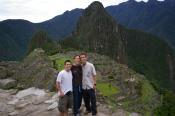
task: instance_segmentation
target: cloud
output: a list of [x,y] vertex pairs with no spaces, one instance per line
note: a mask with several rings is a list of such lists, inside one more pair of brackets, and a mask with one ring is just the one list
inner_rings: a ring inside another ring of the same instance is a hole
[[[49,19],[66,11],[67,10],[71,10],[75,8],[84,8],[94,1],[95,0],[0,0],[1,7],[0,8],[0,20],[9,19],[24,19],[29,20],[33,22],[39,22],[44,21]],[[126,0],[100,0],[98,1],[102,2],[105,7],[111,5],[115,5],[125,1],[128,1]]]

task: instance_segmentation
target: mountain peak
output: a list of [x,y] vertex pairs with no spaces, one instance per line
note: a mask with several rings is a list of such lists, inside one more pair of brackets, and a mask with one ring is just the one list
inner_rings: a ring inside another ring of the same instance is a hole
[[158,2],[157,0],[149,0],[148,3],[154,4]]
[[134,4],[138,2],[135,0],[128,0],[127,3],[132,4]]
[[129,0],[127,1],[120,4],[134,5],[138,3],[136,0]]
[[137,2],[134,0],[130,0],[127,2]]
[[85,15],[91,13],[89,14],[94,13],[96,14],[98,12],[104,11],[105,10],[103,4],[102,3],[98,1],[95,1],[89,5],[85,10],[84,13]]
[[[77,24],[77,29],[76,31],[78,32],[84,30],[82,31],[87,31],[88,33],[89,29],[89,25],[92,29],[93,26],[94,32],[99,32],[106,30],[106,28],[109,28],[109,24],[112,25],[110,32],[113,32],[115,29],[117,25],[116,21],[107,13],[101,2],[96,1],[92,3],[83,11],[82,15],[79,20]],[[100,27],[100,31],[99,30]]]
[[[63,43],[66,43],[63,45],[67,46],[71,46],[72,48],[79,49],[86,51],[96,52],[102,54],[107,54],[112,57],[116,59],[120,63],[125,64],[127,63],[127,59],[125,47],[126,41],[125,42],[125,37],[121,36],[122,30],[123,28],[115,21],[111,15],[109,15],[103,6],[100,2],[99,2],[96,1],[91,4],[83,11],[82,15],[78,20],[76,29],[73,33],[72,36],[65,40],[64,41]],[[69,45],[69,41],[77,41],[77,42],[81,41],[81,44],[78,45],[74,43],[72,43]],[[110,49],[112,51],[109,52],[108,50]],[[112,50],[111,49],[111,47],[113,47]]]
[[102,3],[98,1],[95,1],[91,3],[88,7],[89,8],[91,8],[95,10],[96,9],[103,9],[104,8]]

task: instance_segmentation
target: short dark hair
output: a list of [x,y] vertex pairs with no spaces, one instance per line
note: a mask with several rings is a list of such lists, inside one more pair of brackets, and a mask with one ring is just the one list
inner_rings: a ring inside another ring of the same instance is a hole
[[74,55],[73,59],[74,59],[78,56],[80,57],[80,55],[75,55]]
[[65,66],[67,62],[71,63],[71,60],[65,60],[64,63]]
[[87,53],[86,52],[82,52],[80,55],[80,56],[83,55],[87,56]]

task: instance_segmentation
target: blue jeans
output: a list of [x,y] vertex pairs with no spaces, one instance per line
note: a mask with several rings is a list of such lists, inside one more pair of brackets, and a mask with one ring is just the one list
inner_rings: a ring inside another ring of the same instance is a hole
[[73,105],[74,115],[78,114],[79,112],[80,114],[79,108],[80,110],[82,99],[82,84],[78,85],[73,85]]
[[96,99],[95,90],[93,89],[88,89],[84,90],[83,88],[83,96],[85,104],[86,110],[87,111],[92,112],[92,115],[96,115],[97,113]]

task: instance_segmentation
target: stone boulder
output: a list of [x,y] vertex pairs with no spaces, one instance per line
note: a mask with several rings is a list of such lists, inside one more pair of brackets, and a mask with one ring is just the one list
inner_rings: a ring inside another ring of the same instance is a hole
[[3,89],[8,89],[15,88],[17,84],[16,80],[12,79],[0,79],[0,88]]
[[44,92],[46,91],[33,87],[26,89],[18,92],[16,95],[16,97],[20,99],[21,98],[32,95],[39,96],[43,96],[47,93]]
[[10,77],[18,70],[20,63],[15,61],[1,61],[0,64],[0,79],[4,79]]
[[3,79],[7,77],[7,71],[5,67],[0,66],[0,79]]

